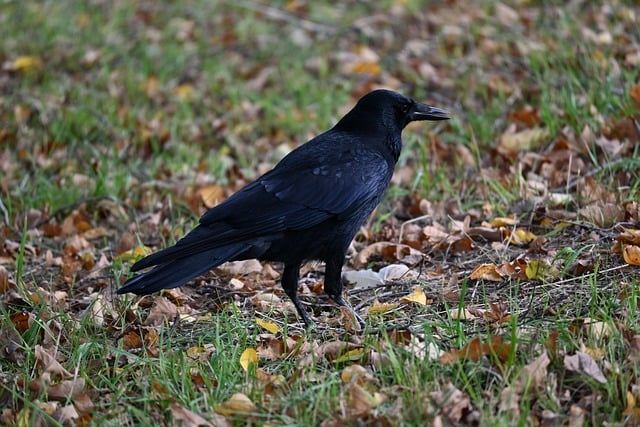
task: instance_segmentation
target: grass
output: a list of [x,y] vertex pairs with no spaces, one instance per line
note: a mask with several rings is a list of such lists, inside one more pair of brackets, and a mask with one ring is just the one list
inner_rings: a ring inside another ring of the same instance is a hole
[[[555,144],[565,139],[584,168],[571,176],[590,172],[605,200],[618,206],[640,199],[637,139],[621,123],[639,113],[630,93],[640,74],[625,58],[640,39],[632,2],[602,2],[596,5],[522,6],[518,20],[500,14],[495,3],[478,0],[466,6],[415,1],[368,4],[315,2],[240,3],[191,1],[179,4],[128,2],[8,2],[0,6],[0,153],[3,226],[0,264],[8,270],[11,281],[0,298],[0,342],[4,348],[0,362],[0,401],[5,409],[1,423],[63,425],[62,409],[72,405],[87,425],[177,425],[176,404],[210,419],[234,393],[244,392],[257,406],[247,414],[229,414],[230,424],[329,425],[366,423],[420,425],[440,419],[454,424],[527,425],[541,422],[543,414],[558,424],[580,416],[589,425],[638,421],[628,409],[629,392],[637,398],[637,353],[639,287],[636,267],[622,268],[620,257],[609,252],[615,229],[598,228],[577,217],[565,227],[529,222],[561,265],[561,276],[546,280],[476,281],[467,277],[478,264],[541,255],[516,246],[497,247],[479,239],[468,252],[432,248],[418,279],[349,295],[353,303],[396,302],[419,284],[434,302],[425,307],[407,304],[368,318],[369,328],[362,336],[338,328],[302,332],[285,304],[273,306],[266,312],[253,297],[279,288],[265,276],[240,277],[246,287],[234,297],[223,275],[171,299],[190,315],[156,324],[145,323],[158,299],[114,298],[113,291],[128,272],[129,261],[117,257],[124,248],[140,242],[163,248],[191,227],[204,208],[196,192],[205,185],[218,184],[229,194],[277,162],[289,150],[334,124],[358,95],[380,84],[453,111],[451,122],[411,127],[404,132],[405,149],[399,164],[411,177],[391,188],[357,247],[368,241],[396,240],[403,204],[424,198],[432,203],[431,220],[440,223],[470,215],[473,226],[497,216],[512,216],[521,202],[532,199],[527,182],[542,175],[548,188],[567,188],[569,183],[527,161],[526,154],[551,164]],[[539,147],[508,154],[499,151],[500,140],[513,120],[510,114],[528,105],[537,111],[536,125],[549,133]],[[495,336],[510,344],[505,358],[492,347],[475,361],[463,356],[448,366],[429,356],[429,349],[459,350],[476,338],[488,343]],[[607,381],[565,368],[565,355],[591,353]],[[547,381],[519,388],[525,367],[546,351],[550,358]],[[487,309],[504,303],[505,321],[465,320],[452,314],[454,309]],[[247,347],[262,350],[258,367],[283,382],[261,382],[254,367],[245,372],[238,360]],[[579,180],[566,206],[535,205],[573,213],[594,201]],[[78,251],[70,245],[82,222],[108,231]],[[316,319],[338,326],[334,307],[307,291]],[[620,161],[610,148],[581,137],[587,129],[606,142],[636,143]],[[86,385],[71,398],[53,398],[52,386],[77,383],[80,378]],[[46,219],[60,226],[68,219],[71,232],[46,234],[32,224]],[[40,347],[52,352],[71,378],[43,366]],[[349,381],[342,376],[351,364],[363,365],[372,378]],[[279,324],[282,332],[271,336],[255,324],[256,313]],[[98,263],[103,254],[110,264],[89,277],[90,268],[72,269],[78,263]],[[508,386],[518,390],[516,407],[506,405],[502,394]],[[272,347],[286,344],[297,349],[266,358]],[[357,350],[352,354],[322,346],[347,343]],[[36,61],[23,69],[14,65],[20,56]],[[319,275],[314,269],[303,279],[316,284]],[[580,274],[571,269],[580,261],[589,267]],[[535,218],[537,210],[525,210],[520,217]],[[379,56],[379,60],[366,56],[365,47]]]

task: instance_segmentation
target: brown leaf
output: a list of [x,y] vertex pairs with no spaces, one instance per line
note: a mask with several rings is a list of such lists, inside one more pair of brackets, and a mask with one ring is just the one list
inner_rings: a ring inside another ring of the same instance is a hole
[[522,368],[518,378],[514,387],[521,393],[525,390],[536,390],[542,387],[548,379],[547,376],[547,368],[550,363],[550,359],[545,351],[537,358]]
[[471,273],[469,277],[473,280],[480,280],[495,281],[499,282],[503,280],[502,276],[498,273],[496,264],[481,264],[476,267]]
[[617,222],[622,221],[624,217],[624,213],[621,207],[615,204],[597,202],[580,209],[578,212],[584,219],[602,228],[607,228],[612,226]]
[[466,360],[474,362],[479,360],[483,356],[495,355],[500,361],[506,361],[511,353],[512,349],[510,344],[503,341],[501,337],[495,336],[489,341],[483,343],[478,336],[468,343],[461,350],[453,349],[443,354],[439,359],[442,364],[451,364],[458,360]]
[[168,299],[162,296],[160,296],[155,299],[155,303],[144,322],[145,325],[152,325],[157,326],[162,325],[166,321],[173,321],[179,314],[178,307]]
[[632,265],[640,265],[640,246],[630,245],[624,245],[623,250],[623,258],[626,263]]
[[202,202],[206,208],[210,209],[220,203],[224,198],[225,194],[225,190],[221,187],[217,185],[213,184],[198,189],[197,193],[201,199]]
[[640,84],[636,84],[632,85],[630,90],[629,93],[630,96],[633,101],[640,106]]
[[386,401],[386,395],[376,392],[371,393],[356,383],[353,383],[348,386],[348,398],[346,410],[348,414],[348,418],[359,418],[371,415],[373,410]]
[[36,360],[39,362],[42,372],[58,376],[64,379],[68,379],[74,376],[68,371],[55,359],[54,350],[49,349],[49,351],[40,345],[36,345],[34,349],[35,355]]
[[587,375],[599,382],[605,384],[607,381],[605,377],[597,364],[591,356],[585,353],[577,351],[575,355],[566,355],[564,358],[564,365],[566,369],[576,372],[582,373]]
[[200,415],[175,402],[173,402],[169,407],[174,423],[174,425],[182,427],[197,427],[204,426],[208,427],[213,426],[231,426],[231,424],[222,417],[218,415],[216,415],[214,424],[208,421]]
[[450,383],[441,390],[435,391],[429,394],[436,408],[437,414],[443,416],[451,422],[456,423],[460,422],[465,413],[472,411],[471,402],[469,397]]
[[221,415],[228,416],[245,414],[257,412],[257,407],[244,393],[235,393],[226,401],[214,407],[214,410]]
[[85,380],[82,378],[75,378],[71,380],[66,380],[52,386],[48,388],[47,393],[49,400],[63,401],[74,398],[79,395],[84,391],[85,385]]

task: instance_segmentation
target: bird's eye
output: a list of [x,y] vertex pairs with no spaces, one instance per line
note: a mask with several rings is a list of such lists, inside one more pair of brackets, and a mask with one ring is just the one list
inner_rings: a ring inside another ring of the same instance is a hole
[[403,114],[407,114],[410,110],[411,108],[411,104],[407,103],[402,106],[402,112]]

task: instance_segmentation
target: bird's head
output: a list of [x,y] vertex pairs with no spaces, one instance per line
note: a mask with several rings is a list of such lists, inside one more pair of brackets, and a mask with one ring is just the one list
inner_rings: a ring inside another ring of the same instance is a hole
[[360,130],[375,129],[382,126],[388,130],[400,132],[409,123],[413,121],[428,120],[436,121],[449,119],[449,113],[443,109],[423,104],[394,91],[379,89],[368,93],[359,100],[356,105],[337,125],[344,128],[348,127]]

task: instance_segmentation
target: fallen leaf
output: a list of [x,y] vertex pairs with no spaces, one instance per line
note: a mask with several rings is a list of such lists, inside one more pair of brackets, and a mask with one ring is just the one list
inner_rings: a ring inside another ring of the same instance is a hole
[[369,307],[368,312],[369,315],[373,315],[382,314],[392,311],[399,307],[399,303],[381,303],[376,299],[373,304]]
[[479,360],[483,356],[495,355],[500,361],[506,361],[512,351],[512,348],[510,344],[503,341],[501,337],[493,336],[490,341],[482,342],[479,337],[474,338],[461,349],[453,349],[445,353],[440,357],[439,361],[443,364],[447,365],[459,360],[466,360],[474,362]]
[[240,357],[240,363],[244,370],[248,372],[251,366],[258,364],[258,358],[256,350],[252,348],[248,348],[243,351]]
[[47,390],[47,395],[50,400],[61,401],[65,401],[69,399],[72,399],[82,393],[85,387],[85,380],[82,378],[73,378],[75,379],[62,381],[60,383],[50,386]]
[[72,374],[64,368],[62,366],[56,359],[54,354],[54,350],[48,350],[40,345],[36,345],[34,349],[35,353],[35,358],[40,364],[42,372],[45,373],[52,374],[64,379],[68,379],[73,377],[73,374]]
[[351,333],[355,333],[360,332],[362,328],[358,321],[355,312],[351,309],[344,306],[339,306],[340,314],[340,323],[345,329],[347,331]]
[[139,245],[134,248],[130,250],[124,252],[114,257],[114,261],[115,260],[126,262],[137,261],[142,258],[152,253],[152,249],[143,245]]
[[[471,412],[471,400],[468,396],[458,389],[453,384],[448,383],[440,390],[430,392],[429,395],[435,407],[430,412],[436,413],[445,417],[448,422],[459,423],[465,413]],[[449,425],[448,423],[440,425]]]
[[547,367],[551,363],[546,351],[542,351],[544,352],[533,361],[523,367],[520,372],[518,379],[517,378],[515,388],[520,394],[525,390],[536,390],[542,387],[548,379],[547,374]]
[[273,334],[276,334],[280,332],[280,327],[275,323],[270,321],[266,321],[259,318],[255,319],[257,325]]
[[528,243],[536,239],[537,237],[535,234],[523,228],[518,228],[509,235],[509,243],[516,245],[523,245]]
[[[173,401],[169,407],[175,425],[181,427],[195,427],[206,426],[204,427],[213,426],[231,426],[231,424],[223,418],[216,419],[215,424],[208,421],[198,414]],[[222,420],[223,424],[218,423]]]
[[458,309],[460,308],[450,309],[449,315],[451,319],[460,320],[473,320],[479,318],[469,310],[466,308]]
[[335,359],[335,363],[338,364],[347,362],[352,361],[360,361],[364,356],[364,348],[357,348],[343,353]]
[[214,407],[214,410],[221,415],[228,416],[251,413],[257,412],[257,407],[245,394],[241,393],[234,393],[229,399],[222,403]]
[[422,305],[427,305],[427,300],[426,296],[424,292],[420,286],[416,286],[411,294],[408,295],[401,298],[401,302],[413,302]]
[[499,147],[509,152],[516,152],[529,151],[536,148],[548,138],[549,134],[547,130],[539,127],[535,127],[530,129],[526,129],[518,132],[514,131],[515,127],[510,127],[500,138]]
[[341,375],[341,379],[343,383],[350,383],[352,382],[362,386],[374,382],[375,378],[367,369],[362,366],[358,364],[354,364],[346,367],[342,370]]
[[640,265],[640,246],[630,245],[624,245],[622,253],[624,261],[628,264],[633,265]]
[[630,418],[630,421],[634,424],[640,423],[640,405],[632,392],[628,391],[627,390],[626,395],[627,405],[625,411],[624,409],[623,415]]
[[12,65],[14,70],[25,73],[28,73],[39,70],[44,66],[41,59],[35,56],[19,56],[13,61]]
[[485,263],[477,266],[471,273],[469,277],[473,280],[481,280],[494,281],[498,282],[503,280],[502,276],[498,273],[496,264]]
[[574,355],[566,355],[564,358],[564,364],[565,368],[571,371],[577,372],[585,374],[599,382],[605,384],[607,381],[605,377],[597,364],[591,356],[585,353],[577,351]]
[[178,307],[166,297],[162,296],[158,296],[155,300],[155,302],[144,322],[145,325],[151,325],[158,326],[163,324],[167,321],[173,321],[179,314]]
[[349,417],[360,418],[369,414],[380,405],[386,401],[386,395],[376,392],[371,393],[369,392],[359,385],[354,383],[348,386],[348,402],[347,409],[349,413]]

